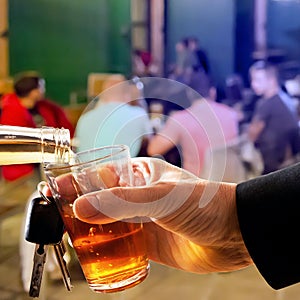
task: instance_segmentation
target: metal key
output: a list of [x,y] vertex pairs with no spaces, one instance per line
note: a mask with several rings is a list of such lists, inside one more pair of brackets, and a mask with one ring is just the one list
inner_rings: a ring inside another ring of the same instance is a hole
[[46,256],[47,248],[43,245],[36,245],[34,256],[34,262],[31,280],[31,283],[29,291],[29,296],[32,297],[39,297],[40,290],[45,261],[46,261]]
[[56,256],[57,262],[60,268],[65,286],[68,291],[72,291],[71,290],[72,287],[70,274],[66,264],[66,262],[64,258],[64,254],[66,253],[66,249],[64,244],[62,240],[60,243],[53,245],[55,254]]
[[44,245],[53,245],[58,264],[60,268],[65,286],[68,291],[72,289],[70,275],[66,263],[64,259],[65,249],[62,239],[64,231],[64,225],[56,205],[53,198],[44,196],[32,199],[28,209],[26,221],[25,239],[30,242],[38,244],[34,255],[34,264],[33,268],[31,286],[29,295],[32,297],[38,297],[43,273],[43,268],[46,258],[47,247]]

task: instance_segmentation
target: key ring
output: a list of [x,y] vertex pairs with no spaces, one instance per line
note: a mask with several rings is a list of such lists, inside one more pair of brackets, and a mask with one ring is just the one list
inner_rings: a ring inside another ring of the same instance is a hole
[[38,183],[37,188],[39,193],[43,200],[44,200],[49,204],[53,203],[52,202],[48,197],[44,195],[42,191],[44,187],[48,185],[46,181],[42,181]]

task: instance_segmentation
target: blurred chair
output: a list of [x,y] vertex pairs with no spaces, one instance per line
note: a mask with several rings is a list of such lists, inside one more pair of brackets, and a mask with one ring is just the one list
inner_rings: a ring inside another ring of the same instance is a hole
[[103,90],[103,85],[108,79],[115,78],[120,78],[120,80],[124,80],[126,79],[124,75],[120,74],[104,73],[90,73],[89,75],[88,73],[87,86],[87,96],[89,100],[91,100],[99,95]]
[[13,92],[13,79],[8,77],[4,77],[6,78],[0,78],[0,95],[3,95],[4,94]]
[[86,107],[87,104],[81,103],[83,104],[71,104],[67,106],[64,106],[63,109],[66,114],[67,117],[71,123],[74,127],[75,128],[77,124],[78,120]]
[[1,99],[4,94],[12,93],[14,89],[13,86],[13,79],[11,78],[0,78],[0,114],[1,112],[2,104]]

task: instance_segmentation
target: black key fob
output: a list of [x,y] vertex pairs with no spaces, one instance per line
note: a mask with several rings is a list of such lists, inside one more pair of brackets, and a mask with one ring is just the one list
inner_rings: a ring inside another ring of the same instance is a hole
[[42,197],[38,197],[31,200],[27,212],[25,227],[25,239],[29,242],[38,244],[43,245],[51,245],[58,244],[62,239],[64,232],[64,224],[53,197],[48,197],[49,201],[45,201]]

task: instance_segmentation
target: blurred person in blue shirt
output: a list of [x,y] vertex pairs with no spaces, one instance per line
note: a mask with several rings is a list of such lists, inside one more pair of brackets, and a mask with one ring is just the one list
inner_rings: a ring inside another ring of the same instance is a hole
[[119,75],[113,75],[105,81],[103,85],[104,91],[90,104],[78,121],[76,129],[75,138],[77,142],[78,150],[82,151],[103,146],[121,144],[129,145],[131,157],[134,157],[138,155],[144,142],[147,141],[148,137],[152,132],[152,127],[146,110],[136,104],[137,100],[134,94],[135,85],[131,84]]

